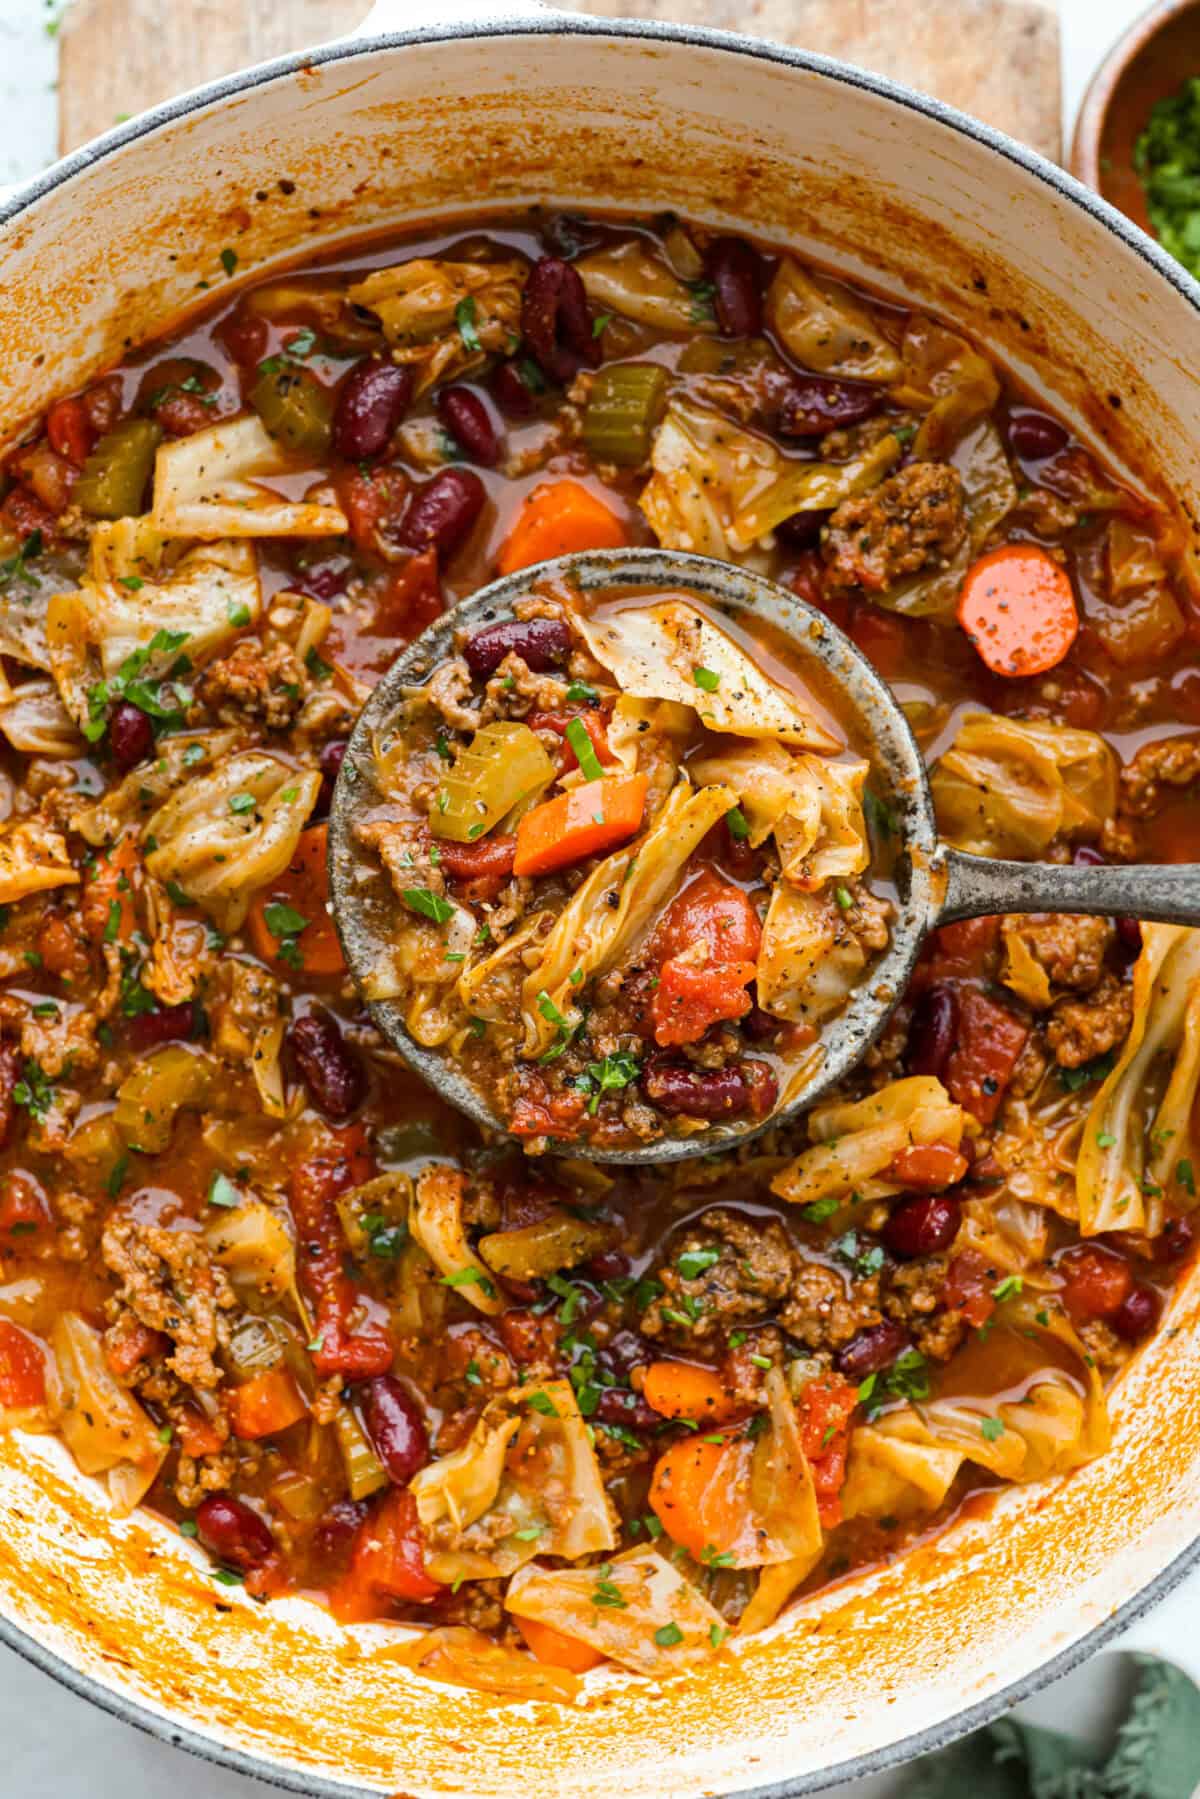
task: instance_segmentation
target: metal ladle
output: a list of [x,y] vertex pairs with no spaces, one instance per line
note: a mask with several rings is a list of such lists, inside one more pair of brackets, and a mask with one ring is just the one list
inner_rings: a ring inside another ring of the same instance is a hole
[[[382,867],[354,840],[353,824],[383,798],[374,785],[374,745],[402,703],[405,690],[421,684],[454,650],[454,633],[504,620],[539,577],[562,576],[587,594],[633,587],[690,590],[730,620],[745,612],[775,628],[817,664],[841,714],[872,760],[872,783],[894,821],[896,911],[889,946],[868,968],[844,1010],[826,1025],[812,1073],[765,1122],[718,1124],[687,1138],[666,1137],[633,1149],[600,1149],[572,1143],[570,1153],[618,1163],[665,1163],[729,1148],[804,1110],[851,1071],[879,1035],[904,992],[925,936],[939,925],[982,915],[1037,912],[1129,916],[1200,926],[1200,870],[1191,865],[1081,866],[1007,861],[965,854],[940,842],[924,759],[900,705],[867,658],[824,614],[774,582],[736,566],[684,552],[638,549],[601,551],[560,559],[496,580],[439,618],[398,657],[368,700],[349,742],[330,815],[329,867],[333,914],[349,968],[360,988],[378,966],[395,902]],[[414,1041],[405,1028],[402,1006],[390,1000],[374,1000],[367,1009],[382,1034],[441,1096],[486,1128],[504,1135],[505,1127],[453,1063]]]

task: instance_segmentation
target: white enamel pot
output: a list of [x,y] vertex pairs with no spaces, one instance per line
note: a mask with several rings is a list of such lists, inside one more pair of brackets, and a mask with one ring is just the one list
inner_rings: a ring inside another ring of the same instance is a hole
[[[65,160],[0,207],[0,429],[9,438],[45,405],[225,278],[219,251],[236,250],[239,278],[299,249],[313,253],[373,229],[532,200],[646,213],[668,208],[780,240],[957,319],[1017,370],[1052,390],[1079,427],[1148,487],[1175,496],[1185,522],[1198,503],[1200,290],[1143,236],[1055,167],[961,115],[846,66],[741,37],[509,7],[497,17],[465,0],[431,11],[404,1],[378,9],[359,37],[248,71],[137,118]],[[386,1628],[344,1632],[316,1607],[293,1601],[260,1606],[209,1579],[189,1545],[142,1516],[119,1524],[53,1441],[12,1438],[0,1446],[0,1637],[99,1705],[197,1752],[300,1793],[666,1799],[803,1794],[930,1749],[998,1713],[1111,1639],[1178,1581],[1194,1559],[1200,1522],[1200,1283],[1192,1282],[1114,1393],[1115,1445],[1109,1456],[1062,1482],[1008,1492],[901,1561],[833,1589],[776,1627],[665,1690],[597,1672],[580,1707],[508,1706],[418,1679],[392,1660]]]

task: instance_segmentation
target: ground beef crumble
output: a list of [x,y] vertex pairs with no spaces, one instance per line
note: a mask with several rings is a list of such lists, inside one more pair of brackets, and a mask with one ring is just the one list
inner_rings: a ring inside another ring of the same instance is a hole
[[822,547],[830,587],[859,587],[875,592],[885,590],[903,577],[931,566],[946,566],[966,541],[964,490],[958,472],[950,465],[916,462],[894,474],[872,492],[843,501],[831,515]]
[[[762,1317],[789,1292],[794,1263],[793,1250],[783,1226],[775,1220],[758,1220],[719,1207],[706,1212],[675,1244],[671,1262],[657,1269],[654,1275],[665,1291],[648,1306],[640,1327],[646,1336],[674,1335],[690,1341],[708,1338],[731,1325]],[[717,1259],[690,1279],[680,1272],[679,1261],[686,1255],[718,1250]]]
[[1064,998],[1055,1005],[1046,1027],[1046,1040],[1060,1066],[1078,1067],[1115,1048],[1128,1034],[1133,1018],[1132,990],[1107,971],[1086,998]]
[[109,1318],[115,1326],[126,1308],[144,1325],[171,1338],[174,1346],[166,1364],[184,1383],[202,1389],[215,1389],[224,1378],[214,1354],[228,1348],[228,1313],[237,1303],[223,1271],[215,1267],[203,1238],[191,1231],[172,1230],[118,1213],[107,1224],[102,1241],[103,1262],[122,1284],[109,1305]]

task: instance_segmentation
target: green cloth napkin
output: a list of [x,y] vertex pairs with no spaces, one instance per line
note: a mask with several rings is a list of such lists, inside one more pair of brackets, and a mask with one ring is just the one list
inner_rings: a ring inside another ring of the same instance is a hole
[[1183,1672],[1166,1662],[1139,1653],[1137,1683],[1131,1704],[1107,1758],[1064,1735],[1007,1718],[978,1731],[949,1749],[919,1761],[901,1799],[1191,1799],[1200,1784],[1200,1690]]

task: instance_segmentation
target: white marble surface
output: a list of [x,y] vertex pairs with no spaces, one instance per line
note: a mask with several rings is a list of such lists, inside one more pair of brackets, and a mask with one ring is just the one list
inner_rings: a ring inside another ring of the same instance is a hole
[[[158,1799],[261,1799],[267,1790],[262,1784],[236,1777],[185,1756],[96,1711],[5,1650],[0,1650],[0,1740],[4,1745],[0,1795],[10,1799],[125,1799],[131,1791]],[[32,174],[54,155],[56,49],[53,31],[62,0],[0,0],[0,185]],[[1106,1653],[1021,1708],[1022,1715],[1102,1741],[1120,1699],[1126,1672],[1120,1655]],[[1065,117],[1070,121],[1092,70],[1113,39],[1142,8],[1140,0],[1062,0]],[[1138,1632],[1138,1641],[1180,1661],[1196,1663],[1200,1618],[1200,1575],[1192,1576]],[[887,1799],[902,1784],[893,1776],[881,1776],[838,1788],[831,1799]],[[164,25],[175,0],[164,0]]]

